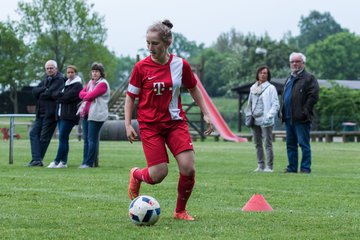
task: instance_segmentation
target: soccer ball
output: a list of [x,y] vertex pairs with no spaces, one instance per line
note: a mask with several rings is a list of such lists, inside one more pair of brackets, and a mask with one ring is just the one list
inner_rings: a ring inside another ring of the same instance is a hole
[[129,216],[132,222],[136,225],[151,225],[155,224],[158,220],[160,215],[160,206],[157,200],[151,196],[141,195],[134,199],[131,203],[129,207]]

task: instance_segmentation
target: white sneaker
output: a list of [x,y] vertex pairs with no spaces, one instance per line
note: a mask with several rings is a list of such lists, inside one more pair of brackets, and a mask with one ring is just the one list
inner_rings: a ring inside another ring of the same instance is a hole
[[263,172],[265,170],[260,167],[258,167],[253,171],[256,172]]
[[55,167],[58,168],[67,168],[67,164],[63,164],[63,162],[61,162]]
[[273,172],[273,168],[272,170],[271,168],[267,166],[263,171],[266,172]]
[[84,164],[83,164],[78,167],[81,169],[90,168],[88,165]]
[[51,162],[47,167],[48,168],[57,168],[57,164],[55,162]]

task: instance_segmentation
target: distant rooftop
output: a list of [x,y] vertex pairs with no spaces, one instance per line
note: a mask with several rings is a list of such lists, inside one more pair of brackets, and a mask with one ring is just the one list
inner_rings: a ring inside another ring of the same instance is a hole
[[[330,88],[332,82],[339,84],[341,86],[356,90],[360,90],[360,80],[326,80],[320,79],[322,80],[318,80],[320,87],[323,87]],[[240,85],[236,87],[233,87],[231,90],[236,92],[240,94],[248,94],[250,90],[250,88],[255,81],[252,81],[252,82]],[[275,86],[279,94],[282,94],[283,86],[286,80],[285,78],[273,78],[272,80],[271,78],[271,83]]]
[[331,87],[331,82],[335,82],[341,86],[351,88],[349,89],[353,89],[360,90],[360,81],[358,80],[318,80],[320,87],[324,87],[328,88]]

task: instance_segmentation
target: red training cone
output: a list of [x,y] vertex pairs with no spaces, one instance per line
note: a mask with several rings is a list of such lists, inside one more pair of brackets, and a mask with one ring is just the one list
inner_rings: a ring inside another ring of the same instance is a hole
[[273,209],[268,203],[265,199],[261,194],[254,194],[251,198],[245,205],[242,209],[242,211],[272,211]]

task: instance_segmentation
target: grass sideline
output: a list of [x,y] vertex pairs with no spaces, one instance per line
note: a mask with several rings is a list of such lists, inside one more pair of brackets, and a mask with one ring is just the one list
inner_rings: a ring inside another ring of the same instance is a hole
[[[142,167],[145,163],[140,143],[116,142],[101,142],[100,159],[100,167],[93,169],[77,169],[81,162],[82,143],[72,139],[68,169],[29,168],[24,166],[30,159],[29,141],[17,139],[14,146],[14,165],[8,165],[8,152],[9,142],[0,142],[0,187],[0,225],[1,239],[188,239],[357,239],[360,231],[360,192],[359,188],[360,150],[358,143],[312,143],[313,157],[313,173],[309,175],[303,174],[286,174],[281,172],[286,165],[285,143],[275,142],[275,173],[253,173],[256,166],[254,143],[212,142],[195,142],[197,169],[197,180],[193,194],[188,205],[189,212],[197,218],[195,222],[176,221],[171,217],[175,204],[178,173],[174,159],[170,157],[169,175],[162,184],[151,186],[143,184],[141,192],[153,196],[160,202],[162,213],[158,223],[151,227],[138,227],[132,224],[128,217],[128,206],[130,202],[126,194],[128,181],[129,169],[136,165]],[[273,208],[273,212],[254,213],[240,211],[254,193],[261,193]],[[57,140],[52,140],[44,163],[48,164],[56,154]]]

